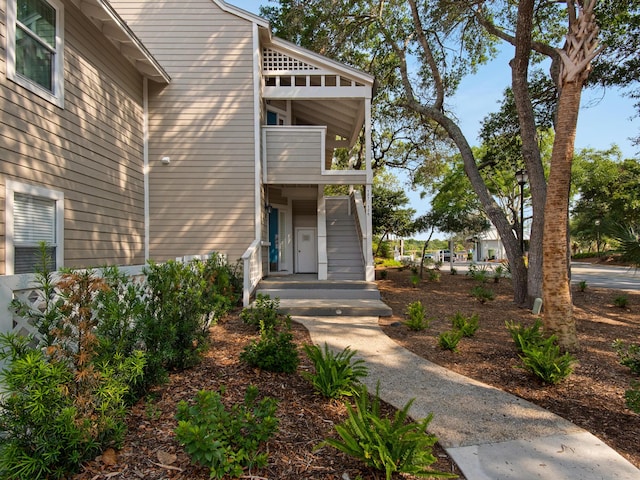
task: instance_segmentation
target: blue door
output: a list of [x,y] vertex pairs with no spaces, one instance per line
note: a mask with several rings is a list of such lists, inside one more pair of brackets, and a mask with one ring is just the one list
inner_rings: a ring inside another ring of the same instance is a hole
[[269,251],[269,270],[276,273],[279,269],[279,216],[278,209],[272,208],[269,214],[269,240],[270,244]]

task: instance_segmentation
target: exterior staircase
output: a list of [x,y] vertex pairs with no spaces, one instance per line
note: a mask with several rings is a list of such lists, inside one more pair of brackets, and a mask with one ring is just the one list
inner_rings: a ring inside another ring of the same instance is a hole
[[346,197],[326,198],[327,259],[328,263],[328,280],[365,280],[365,270],[362,252],[362,241],[358,234],[355,223],[355,215],[349,212],[350,199]]
[[358,281],[317,280],[315,275],[297,275],[267,277],[261,281],[256,290],[256,294],[268,295],[272,298],[278,298],[280,302],[280,313],[296,316],[391,316],[393,310],[382,301],[376,284],[372,282]]
[[255,291],[255,295],[265,295],[279,299],[280,313],[296,316],[391,316],[393,310],[382,301],[376,283],[365,281],[365,267],[361,248],[362,242],[356,227],[356,216],[349,211],[350,199],[346,197],[326,198],[327,256],[327,280],[318,280],[316,274],[299,274],[283,276],[271,276],[261,280]]

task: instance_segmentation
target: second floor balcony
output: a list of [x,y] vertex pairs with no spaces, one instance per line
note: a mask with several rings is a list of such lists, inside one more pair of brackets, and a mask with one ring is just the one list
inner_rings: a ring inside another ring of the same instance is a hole
[[312,184],[357,185],[366,183],[366,170],[342,170],[332,169],[334,149],[327,137],[327,128],[322,126],[263,126],[262,134],[263,182],[267,184]]

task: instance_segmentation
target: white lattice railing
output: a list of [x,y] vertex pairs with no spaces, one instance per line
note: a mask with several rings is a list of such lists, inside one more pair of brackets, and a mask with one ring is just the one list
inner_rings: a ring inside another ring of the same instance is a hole
[[252,243],[241,257],[243,262],[243,306],[247,307],[250,301],[251,295],[262,278],[261,242],[258,238],[252,242]]
[[[10,303],[15,299],[23,302],[32,309],[41,310],[44,308],[44,300],[36,282],[36,274],[18,274],[20,275],[0,276],[0,333],[7,333],[12,332],[22,335],[37,334],[35,329],[28,320],[14,313]],[[138,277],[142,277],[143,265],[119,267],[121,272],[132,278]],[[102,273],[100,269],[95,269],[94,274],[99,277]],[[58,280],[58,275],[54,272],[54,281]]]

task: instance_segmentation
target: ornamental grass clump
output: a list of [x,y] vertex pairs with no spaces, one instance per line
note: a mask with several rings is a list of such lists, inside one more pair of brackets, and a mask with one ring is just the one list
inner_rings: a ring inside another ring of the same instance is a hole
[[345,422],[334,427],[340,438],[327,438],[317,448],[327,445],[360,460],[366,465],[385,473],[386,480],[391,480],[393,473],[403,473],[432,478],[456,478],[451,474],[428,469],[437,460],[431,451],[438,439],[433,435],[426,432],[433,415],[429,415],[420,422],[409,421],[408,412],[414,400],[410,400],[402,409],[396,411],[393,418],[383,417],[380,412],[380,400],[377,392],[371,401],[366,387],[363,385],[359,394],[355,396],[355,406],[347,405],[348,418]]
[[357,393],[360,385],[360,379],[368,376],[368,370],[363,359],[353,359],[357,352],[347,347],[338,353],[334,353],[325,342],[323,349],[316,345],[305,345],[304,349],[315,368],[315,373],[302,372],[302,376],[311,382],[316,392],[327,398],[339,398],[345,396],[351,396]]

